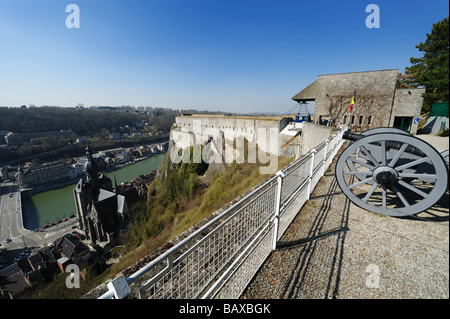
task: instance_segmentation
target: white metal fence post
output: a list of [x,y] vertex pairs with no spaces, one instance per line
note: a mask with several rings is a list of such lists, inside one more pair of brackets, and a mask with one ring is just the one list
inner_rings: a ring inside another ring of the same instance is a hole
[[316,149],[313,149],[309,152],[311,152],[311,162],[309,176],[309,180],[307,188],[307,198],[309,201],[311,192],[312,176],[314,168],[314,164]]
[[281,197],[283,178],[287,175],[281,170],[276,173],[277,179],[277,189],[275,209],[274,224],[274,230],[272,242],[272,250],[275,250],[278,238],[279,218],[281,202]]
[[322,177],[325,173],[327,159],[327,155],[329,143],[330,141],[328,139],[324,142],[326,142],[324,149],[324,154],[322,170],[321,175]]

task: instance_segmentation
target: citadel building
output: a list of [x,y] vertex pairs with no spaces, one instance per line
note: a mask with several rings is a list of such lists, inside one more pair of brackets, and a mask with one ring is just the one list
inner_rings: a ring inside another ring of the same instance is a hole
[[[293,97],[291,99],[300,102],[315,101],[314,114],[315,122],[331,120],[331,126],[347,125],[353,132],[362,132],[375,127],[395,127],[413,134],[417,134],[418,123],[423,101],[422,94],[425,93],[425,88],[396,88],[396,80],[399,73],[397,69],[318,75],[316,80]],[[356,100],[351,111],[349,107],[354,93],[356,93]]]

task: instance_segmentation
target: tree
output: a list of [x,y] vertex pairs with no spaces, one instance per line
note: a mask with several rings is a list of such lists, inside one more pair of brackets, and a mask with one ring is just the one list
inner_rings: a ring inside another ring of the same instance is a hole
[[418,82],[416,77],[417,75],[416,73],[412,73],[410,68],[406,66],[404,74],[400,72],[397,77],[396,84],[396,88],[416,88],[420,86]]
[[415,46],[421,52],[423,52],[423,56],[419,58],[411,57],[410,61],[412,65],[409,69],[410,73],[415,75],[418,85],[425,86],[427,92],[423,95],[425,107],[429,109],[433,103],[449,101],[449,19],[448,17],[432,25],[431,33],[427,35],[425,42]]

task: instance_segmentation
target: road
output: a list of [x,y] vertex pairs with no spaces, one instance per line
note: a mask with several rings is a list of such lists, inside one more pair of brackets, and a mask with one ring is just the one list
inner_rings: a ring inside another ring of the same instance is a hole
[[[51,227],[44,232],[36,232],[28,230],[23,227],[22,213],[20,205],[20,192],[13,192],[13,193],[0,196],[0,244],[9,250],[14,250],[22,249],[26,247],[31,248],[38,248],[51,242],[65,234],[70,232],[73,225],[78,225],[74,218]],[[7,244],[6,239],[12,239]]]

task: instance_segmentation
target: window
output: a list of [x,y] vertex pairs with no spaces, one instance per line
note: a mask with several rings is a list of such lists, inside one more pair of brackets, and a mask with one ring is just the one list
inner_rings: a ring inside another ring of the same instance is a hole
[[363,116],[360,116],[359,119],[359,124],[362,125],[363,121]]
[[353,125],[355,121],[355,116],[353,116],[355,115],[351,116],[351,124]]
[[346,124],[347,120],[347,116],[344,116],[343,124]]
[[368,123],[366,124],[370,125],[371,124],[372,116],[368,116]]

